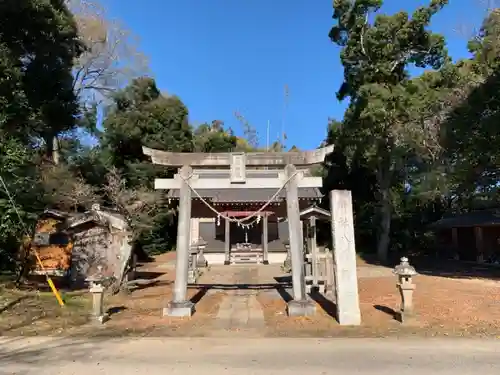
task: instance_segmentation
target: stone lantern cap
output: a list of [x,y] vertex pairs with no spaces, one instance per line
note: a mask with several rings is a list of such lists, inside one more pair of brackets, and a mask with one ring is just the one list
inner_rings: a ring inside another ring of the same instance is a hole
[[93,285],[98,285],[103,284],[108,281],[113,279],[115,277],[108,277],[103,274],[102,270],[102,266],[98,266],[97,268],[97,272],[92,275],[88,276],[85,280]]
[[408,258],[404,257],[403,256],[400,260],[400,264],[396,265],[396,266],[393,271],[393,273],[399,276],[404,277],[409,277],[417,275],[417,273],[414,267],[409,264],[409,262]]
[[200,248],[205,248],[207,244],[207,241],[206,241],[201,237],[192,245]]

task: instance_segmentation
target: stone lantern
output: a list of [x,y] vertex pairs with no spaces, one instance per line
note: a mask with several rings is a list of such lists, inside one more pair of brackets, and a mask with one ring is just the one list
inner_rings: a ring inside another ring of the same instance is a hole
[[196,260],[197,264],[197,267],[203,268],[207,267],[207,262],[205,257],[204,256],[204,251],[206,248],[207,242],[200,237],[195,245],[197,248],[198,252]]
[[404,323],[408,320],[415,317],[414,313],[413,302],[413,293],[416,287],[416,285],[412,283],[412,278],[417,275],[417,273],[413,266],[409,264],[408,258],[402,257],[400,260],[400,264],[397,265],[393,271],[394,274],[398,276],[398,282],[397,286],[400,292],[402,303],[401,301],[400,316],[401,322]]
[[97,273],[96,273],[88,277],[84,280],[90,283],[89,293],[90,292],[92,296],[92,310],[91,314],[94,321],[98,323],[102,324],[107,321],[109,317],[104,311],[104,304],[103,302],[104,298],[105,284],[111,279],[103,275],[102,270],[102,266],[97,266]]

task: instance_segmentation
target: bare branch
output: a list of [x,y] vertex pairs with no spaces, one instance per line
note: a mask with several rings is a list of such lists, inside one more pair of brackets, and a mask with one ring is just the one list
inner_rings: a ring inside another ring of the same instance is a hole
[[120,23],[108,18],[102,5],[96,0],[66,0],[69,9],[74,13],[81,39],[87,50],[76,60],[74,68],[74,91],[83,102],[89,96],[97,96],[104,100],[113,92],[129,80],[148,72],[148,62],[146,57],[140,52],[138,39]]
[[237,110],[234,114],[238,121],[242,124],[245,137],[250,147],[257,148],[259,142],[258,135],[257,131],[242,114],[238,111]]
[[48,201],[51,206],[54,206],[66,211],[77,211],[78,207],[90,208],[92,204],[100,202],[100,198],[95,187],[86,183],[84,179],[76,176],[70,171],[66,165],[61,164],[56,166],[50,165],[42,169],[41,178],[41,182]]
[[369,16],[368,12],[365,17],[365,21],[363,27],[361,31],[360,39],[360,43],[363,55],[364,54],[370,61],[370,58],[367,53],[365,48],[364,41],[364,35],[366,28],[367,24],[368,26],[368,20]]
[[[475,25],[470,22],[470,18],[466,19],[468,20],[463,20],[456,25],[452,30],[462,38],[468,41],[477,37],[479,33],[480,29],[480,25]],[[479,6],[483,13],[483,18],[492,12],[497,11],[500,7],[500,0],[476,0]]]
[[126,181],[115,167],[112,167],[106,176],[107,183],[104,189],[108,198],[110,199],[115,209],[119,211],[126,219],[132,230],[134,239],[138,237],[142,231],[152,229],[154,218],[153,212],[163,203],[162,194],[158,191],[152,191],[142,187],[137,189],[127,187]]
[[412,55],[423,54],[428,54],[431,52],[432,48],[431,46],[427,51],[420,51],[412,49],[407,52],[393,62],[390,72],[392,72],[396,69],[398,65],[405,63]]

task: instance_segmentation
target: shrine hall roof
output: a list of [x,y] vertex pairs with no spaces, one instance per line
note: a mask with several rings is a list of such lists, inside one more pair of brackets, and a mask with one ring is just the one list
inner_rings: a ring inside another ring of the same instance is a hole
[[463,227],[473,227],[500,226],[500,209],[488,209],[486,210],[481,210],[465,213],[444,218],[438,221],[431,224],[430,227],[437,229],[445,229]]
[[[202,197],[218,203],[249,202],[262,202],[264,203],[271,199],[276,192],[276,189],[269,188],[257,189],[247,189],[236,188],[232,189],[226,189],[222,190],[212,189],[203,189],[197,190],[198,194]],[[298,190],[299,199],[318,199],[323,196],[318,188],[299,188]],[[179,190],[175,189],[168,192],[168,197],[173,198],[179,198]],[[281,201],[285,199],[286,191],[283,189],[277,197],[275,201]],[[198,197],[194,194],[193,194],[193,199]]]

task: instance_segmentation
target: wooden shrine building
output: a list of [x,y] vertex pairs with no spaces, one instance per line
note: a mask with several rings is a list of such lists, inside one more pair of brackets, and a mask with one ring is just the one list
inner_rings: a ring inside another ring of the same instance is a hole
[[[289,239],[288,223],[286,219],[286,212],[285,191],[281,190],[277,197],[271,200],[276,192],[276,189],[256,189],[252,190],[236,189],[219,190],[213,189],[202,189],[196,192],[202,197],[194,195],[192,203],[191,230],[190,243],[194,244],[201,239],[206,242],[204,256],[208,264],[260,263],[283,263],[287,254],[285,246]],[[322,194],[318,188],[298,188],[299,206],[301,211],[321,200]],[[222,219],[222,216],[241,218],[249,216],[258,211],[270,199],[271,203],[253,220],[249,220],[247,224],[238,225],[238,223]],[[179,199],[179,190],[170,190],[168,196],[172,199]],[[221,213],[221,218],[207,207],[202,199]]]

